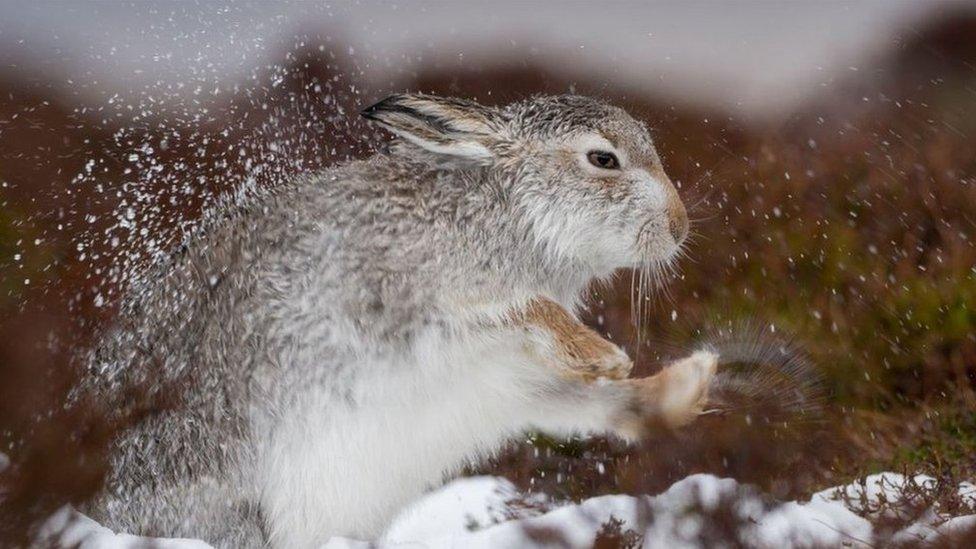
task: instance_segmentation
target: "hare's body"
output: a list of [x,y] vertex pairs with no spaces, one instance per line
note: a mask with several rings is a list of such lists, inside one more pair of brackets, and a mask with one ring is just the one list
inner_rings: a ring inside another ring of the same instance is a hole
[[[661,242],[674,232],[673,190],[627,191],[623,182],[592,190],[603,211],[575,211],[587,193],[545,182],[541,169],[507,158],[500,143],[454,146],[450,139],[403,130],[397,120],[383,118],[373,115],[420,146],[403,144],[396,153],[349,164],[291,183],[242,207],[193,240],[129,301],[119,327],[96,354],[90,388],[107,392],[134,384],[179,397],[173,409],[155,416],[120,442],[107,491],[88,512],[117,530],[148,535],[198,537],[220,546],[314,547],[336,534],[359,537],[377,536],[396,510],[464,465],[497,449],[506,439],[532,428],[558,433],[611,431],[634,437],[647,417],[678,425],[694,414],[715,363],[701,355],[654,378],[595,383],[582,370],[626,375],[626,356],[584,329],[570,314],[590,280],[645,260],[643,247],[663,246],[662,258],[674,253]],[[546,192],[570,196],[567,205],[546,207]],[[583,107],[621,114],[589,99],[570,98]],[[438,109],[481,108],[465,102],[436,103]],[[592,228],[608,215],[618,216],[602,234]],[[628,236],[627,246],[609,241],[606,231]],[[490,122],[515,124],[515,113]],[[385,110],[399,117],[414,106]],[[430,123],[439,132],[453,123]]]

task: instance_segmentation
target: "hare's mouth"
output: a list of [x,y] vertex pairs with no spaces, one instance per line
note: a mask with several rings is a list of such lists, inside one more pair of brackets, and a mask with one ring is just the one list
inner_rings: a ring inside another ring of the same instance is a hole
[[680,240],[675,238],[667,227],[662,227],[658,220],[649,220],[642,225],[638,232],[636,240],[636,256],[637,267],[644,268],[651,266],[662,266],[676,262],[684,253],[684,245],[688,240],[682,236]]

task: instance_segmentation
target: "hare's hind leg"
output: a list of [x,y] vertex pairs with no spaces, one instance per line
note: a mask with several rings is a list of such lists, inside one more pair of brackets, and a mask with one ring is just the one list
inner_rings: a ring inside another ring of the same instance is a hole
[[717,367],[717,356],[712,353],[700,351],[674,363],[655,375],[640,379],[592,380],[561,378],[545,394],[537,409],[538,415],[533,423],[536,428],[559,435],[579,433],[613,433],[622,438],[633,441],[656,429],[673,429],[689,423],[702,412],[708,397],[708,389]]

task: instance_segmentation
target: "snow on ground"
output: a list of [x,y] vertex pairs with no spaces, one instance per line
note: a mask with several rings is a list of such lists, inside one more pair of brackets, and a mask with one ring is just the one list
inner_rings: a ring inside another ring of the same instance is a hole
[[81,549],[132,549],[150,547],[157,549],[209,549],[210,545],[202,541],[189,539],[155,539],[136,536],[121,533],[117,534],[66,506],[53,515],[42,528],[38,537],[42,540],[57,540],[56,546]]
[[[325,549],[363,549],[375,547],[405,549],[529,547],[541,545],[537,536],[559,536],[560,546],[589,548],[604,525],[613,518],[621,522],[622,531],[633,530],[643,536],[645,547],[699,548],[704,528],[711,527],[706,517],[722,508],[729,509],[738,518],[740,539],[754,547],[837,546],[870,547],[872,524],[846,507],[840,497],[845,492],[852,500],[865,502],[896,501],[899,488],[910,479],[890,472],[869,476],[863,486],[857,483],[818,492],[807,502],[772,503],[751,486],[705,474],[692,475],[678,482],[659,495],[638,497],[619,495],[595,497],[576,504],[553,502],[540,495],[523,495],[506,479],[485,476],[459,479],[426,496],[401,513],[381,540],[370,541],[335,538],[325,544]],[[121,548],[145,546],[146,538],[114,533],[65,507],[44,526],[48,535],[64,530],[59,536],[61,545],[83,549]],[[922,540],[976,526],[976,515],[946,519],[931,510],[917,522],[897,534],[894,540],[914,538]],[[157,546],[166,549],[202,549],[210,546],[197,540],[164,540]],[[959,487],[960,494],[976,505],[976,485],[966,483]],[[913,480],[924,488],[935,481],[919,474]]]

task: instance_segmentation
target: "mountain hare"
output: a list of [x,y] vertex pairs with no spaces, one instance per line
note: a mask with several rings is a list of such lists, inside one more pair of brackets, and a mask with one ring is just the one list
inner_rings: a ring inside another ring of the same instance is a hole
[[415,94],[393,95],[361,113],[398,136],[388,152],[306,176],[225,213],[131,293],[119,325],[94,354],[88,388],[106,396],[134,383],[177,397],[179,404],[153,417],[119,441],[107,489],[85,512],[113,529],[142,535],[196,537],[222,547],[316,547],[334,535],[374,539],[401,507],[467,464],[492,454],[506,441],[531,428],[555,434],[608,433],[636,440],[649,424],[671,427],[687,423],[700,411],[717,364],[715,355],[700,351],[646,379],[627,379],[632,363],[622,351],[581,324],[574,315],[587,285],[622,268],[638,268],[672,261],[689,228],[685,209],[664,171],[645,126],[614,106],[580,96],[538,97],[497,109],[469,101]]

